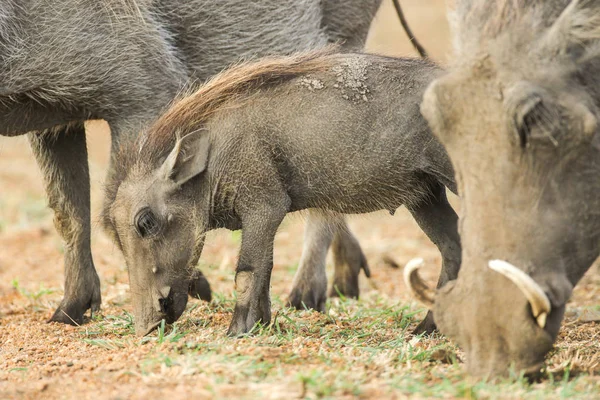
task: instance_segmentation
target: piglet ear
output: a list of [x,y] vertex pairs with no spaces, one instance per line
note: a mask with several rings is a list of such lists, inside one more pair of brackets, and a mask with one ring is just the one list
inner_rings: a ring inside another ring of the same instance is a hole
[[160,169],[160,175],[165,179],[169,179],[173,181],[178,185],[182,185],[186,182],[204,171],[207,167],[210,145],[209,138],[207,134],[203,132],[195,132],[185,136],[182,138],[178,138],[171,152],[164,162]]

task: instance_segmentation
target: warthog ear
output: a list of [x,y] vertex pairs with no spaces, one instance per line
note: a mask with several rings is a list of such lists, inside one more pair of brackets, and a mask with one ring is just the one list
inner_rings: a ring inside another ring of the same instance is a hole
[[[558,53],[568,53],[569,49],[574,46],[581,47],[590,42],[600,39],[600,31],[598,27],[600,23],[600,5],[595,1],[571,1],[570,3],[547,31],[542,42],[542,46],[551,51]],[[571,52],[573,56],[578,56],[584,54],[581,52]]]
[[195,132],[185,136],[182,138],[178,138],[171,152],[164,162],[160,169],[160,176],[172,180],[178,185],[182,185],[205,170],[207,165],[209,153],[210,145],[208,134]]
[[440,100],[445,98],[442,79],[437,79],[430,84],[424,93],[420,108],[421,113],[426,120],[429,126],[439,138],[443,140],[444,138],[439,137],[441,133],[444,134],[449,131],[449,126],[447,126],[441,110]]

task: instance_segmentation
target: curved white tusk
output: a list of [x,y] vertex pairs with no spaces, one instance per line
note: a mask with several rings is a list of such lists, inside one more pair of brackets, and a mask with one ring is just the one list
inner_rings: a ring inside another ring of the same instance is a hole
[[503,260],[491,260],[487,263],[491,269],[503,275],[512,281],[524,294],[531,306],[533,315],[536,319],[538,324],[541,328],[545,327],[548,313],[551,311],[551,305],[547,296],[539,285],[527,274],[513,265]]
[[423,304],[430,309],[434,306],[434,291],[428,287],[428,285],[423,281],[417,270],[425,264],[422,258],[416,258],[409,261],[406,265],[403,273],[404,281],[414,297]]

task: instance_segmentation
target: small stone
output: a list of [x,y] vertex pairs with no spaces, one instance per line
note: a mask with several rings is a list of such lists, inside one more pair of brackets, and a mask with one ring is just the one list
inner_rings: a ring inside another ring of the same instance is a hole
[[38,382],[37,389],[40,392],[46,391],[49,386],[49,382],[47,381],[43,381],[39,383]]

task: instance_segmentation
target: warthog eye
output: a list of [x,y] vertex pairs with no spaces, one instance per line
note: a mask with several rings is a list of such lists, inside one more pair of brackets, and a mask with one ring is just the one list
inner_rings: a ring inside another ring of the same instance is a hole
[[514,124],[518,137],[520,146],[524,148],[529,146],[531,142],[535,141],[541,143],[548,142],[557,147],[559,142],[555,136],[557,130],[561,125],[561,117],[559,111],[549,102],[543,101],[542,96],[534,94],[522,101],[517,107],[514,117]]
[[135,226],[138,233],[141,237],[149,237],[155,235],[159,232],[160,228],[160,222],[154,213],[148,208],[144,208],[138,212],[135,218]]
[[532,95],[526,99],[518,106],[514,121],[516,130],[519,138],[519,144],[524,149],[527,145],[533,129],[534,129],[538,119],[538,109],[541,108],[542,100],[540,96]]

